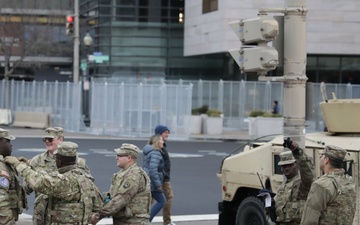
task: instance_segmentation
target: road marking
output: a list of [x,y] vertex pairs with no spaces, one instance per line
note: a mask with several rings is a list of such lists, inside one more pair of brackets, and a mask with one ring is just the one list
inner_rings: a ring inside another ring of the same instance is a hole
[[[27,149],[18,149],[15,151],[26,152],[41,152],[41,153],[46,151],[45,149],[41,148],[42,149],[36,148],[29,148]],[[89,155],[89,153],[82,152],[78,152],[78,155]]]
[[25,148],[23,149],[18,149],[15,151],[30,152],[44,152],[45,150],[45,148]]
[[[201,154],[197,154],[177,153],[169,153],[170,157],[173,158],[194,158],[203,157],[207,154],[209,155],[222,156],[226,156],[229,154],[222,152],[218,152],[214,150],[199,150],[198,152]],[[108,157],[115,157],[117,153],[112,150],[106,149],[89,149],[88,151],[92,152],[91,153],[83,152],[78,152],[78,155],[82,155],[82,156],[91,154],[92,153],[105,155],[103,156]],[[23,148],[21,149],[17,149],[17,151],[26,152],[43,152],[46,150],[43,148]],[[142,151],[140,151],[140,154],[142,154]]]
[[224,157],[229,155],[229,153],[223,152],[218,152],[215,150],[199,150],[200,153],[207,153],[209,155],[219,156],[223,156]]
[[169,153],[169,156],[172,158],[191,158],[200,157],[204,157],[204,155],[198,154],[190,154],[174,153]]
[[[196,215],[173,215],[171,216],[171,220],[174,222],[195,221],[218,220],[218,214],[200,214]],[[98,223],[97,224],[105,225],[109,224],[113,224],[112,218],[105,218],[107,219],[103,219]],[[31,215],[27,214],[20,214],[19,219],[20,222],[23,219],[31,219],[32,217]],[[162,222],[163,220],[162,216],[155,216],[152,222]]]

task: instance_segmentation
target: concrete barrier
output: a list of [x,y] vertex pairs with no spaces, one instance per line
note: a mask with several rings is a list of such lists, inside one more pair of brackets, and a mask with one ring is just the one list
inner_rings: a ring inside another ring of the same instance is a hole
[[11,110],[7,109],[0,109],[0,124],[3,125],[8,125],[12,123],[12,119]]
[[46,128],[50,126],[50,117],[49,113],[39,112],[28,112],[16,111],[15,113],[15,117],[14,121],[13,126],[18,127],[38,128],[42,128],[42,129]]

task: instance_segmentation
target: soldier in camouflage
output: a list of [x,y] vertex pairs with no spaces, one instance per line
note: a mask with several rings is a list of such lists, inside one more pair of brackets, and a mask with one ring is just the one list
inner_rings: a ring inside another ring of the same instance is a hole
[[287,180],[281,184],[274,199],[275,200],[276,218],[277,225],[296,225],[300,224],[303,208],[309,191],[314,178],[313,165],[309,157],[306,156],[301,148],[299,148],[297,143],[288,139],[283,145],[292,151],[285,151],[280,154],[280,162],[277,164],[282,167],[282,170]]
[[15,225],[18,219],[18,215],[22,213],[22,209],[26,207],[26,202],[25,193],[21,187],[19,180],[18,175],[15,169],[4,161],[4,157],[10,156],[12,151],[11,140],[15,140],[15,137],[9,134],[9,131],[0,128],[0,224],[7,225]]
[[[64,132],[63,128],[59,127],[50,127],[45,130],[45,134],[43,138],[43,141],[46,147],[46,151],[35,156],[31,159],[30,164],[34,170],[40,169],[50,173],[58,170],[57,169],[56,162],[54,157],[54,153],[57,149],[59,144],[64,141]],[[45,225],[45,214],[48,200],[48,196],[41,194],[35,193],[35,200],[32,220],[34,225]],[[93,180],[88,167],[85,162],[85,159],[78,157],[77,159],[77,163],[80,169],[82,169],[85,174],[88,178]],[[23,185],[25,189],[27,194],[29,194],[33,191],[30,185],[25,181]]]
[[139,152],[139,148],[134,145],[124,143],[121,147],[114,150],[117,154],[116,158],[118,167],[122,169],[119,172],[113,175],[112,182],[109,193],[108,194],[109,200],[98,213],[93,214],[92,219],[92,224],[94,225],[99,222],[102,218],[112,216],[114,225],[149,225],[151,200],[150,181],[147,175],[141,168],[137,166],[137,159]]
[[48,173],[43,170],[33,170],[30,166],[23,162],[21,162],[15,157],[9,156],[5,158],[5,162],[13,165],[31,187],[35,191],[49,196],[46,214],[46,224],[77,224],[81,225],[90,223],[92,213],[96,212],[100,209],[102,202],[101,195],[92,180],[87,178],[83,170],[76,165],[78,144],[71,142],[63,142],[60,143],[56,152],[54,152],[58,172]]
[[304,209],[301,222],[302,225],[352,225],[356,208],[356,191],[354,183],[351,176],[347,175],[342,167],[345,156],[347,151],[341,148],[331,145],[325,146],[324,151],[320,152],[320,169],[325,173],[312,184]]

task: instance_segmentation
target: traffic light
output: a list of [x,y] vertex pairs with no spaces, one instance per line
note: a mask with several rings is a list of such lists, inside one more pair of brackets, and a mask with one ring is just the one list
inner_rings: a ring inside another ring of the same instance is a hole
[[73,35],[74,31],[74,16],[72,15],[68,15],[66,18],[66,35],[71,36],[69,35]]
[[279,26],[277,21],[273,18],[267,17],[263,15],[256,18],[236,21],[229,24],[236,33],[240,40],[242,44],[240,49],[235,49],[229,51],[232,56],[239,66],[242,73],[247,72],[257,72],[258,75],[265,75],[269,71],[275,69],[278,63],[278,53],[276,49],[267,45],[277,36],[279,30]]

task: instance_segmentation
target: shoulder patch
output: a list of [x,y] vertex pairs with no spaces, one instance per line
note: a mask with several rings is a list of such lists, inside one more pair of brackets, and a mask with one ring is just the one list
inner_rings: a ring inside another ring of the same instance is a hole
[[9,185],[9,180],[7,178],[3,177],[1,177],[0,180],[0,186],[3,187],[7,188]]
[[130,185],[129,181],[128,183],[127,181],[123,186],[123,188],[128,188]]
[[1,175],[5,176],[9,178],[10,176],[10,174],[5,170],[1,170]]

